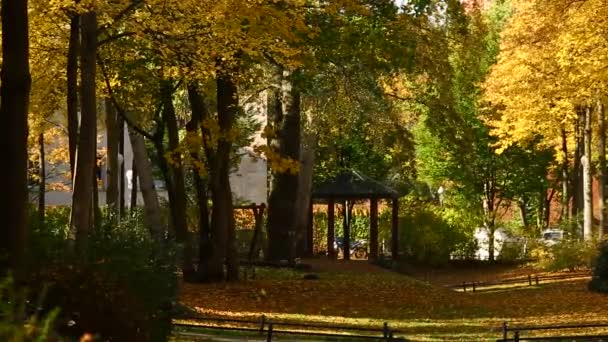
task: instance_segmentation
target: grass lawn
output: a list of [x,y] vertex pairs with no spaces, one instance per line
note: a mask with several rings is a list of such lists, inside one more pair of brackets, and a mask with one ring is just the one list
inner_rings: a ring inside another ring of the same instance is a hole
[[[320,265],[318,269],[319,280],[303,280],[300,272],[281,269],[259,269],[257,280],[231,284],[183,284],[181,291],[181,303],[204,315],[215,316],[258,319],[263,314],[278,321],[298,321],[380,327],[386,320],[391,327],[400,331],[398,335],[414,341],[481,341],[500,338],[499,326],[505,321],[512,325],[561,324],[608,322],[608,296],[587,292],[585,279],[541,284],[537,286],[521,286],[498,288],[474,293],[453,291],[442,286],[446,277],[437,277],[438,281],[427,275],[425,281],[374,267],[363,261],[338,262]],[[593,331],[562,331],[566,334],[589,333]],[[481,271],[487,278],[491,271]],[[450,276],[450,280],[457,280],[458,276]]]

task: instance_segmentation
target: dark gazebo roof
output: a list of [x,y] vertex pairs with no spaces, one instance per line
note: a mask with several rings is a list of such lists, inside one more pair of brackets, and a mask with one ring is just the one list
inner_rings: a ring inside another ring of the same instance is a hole
[[398,198],[398,192],[391,188],[355,170],[350,170],[339,174],[335,178],[324,183],[314,189],[312,194],[312,198],[319,199],[337,198],[342,199],[360,199],[383,198]]

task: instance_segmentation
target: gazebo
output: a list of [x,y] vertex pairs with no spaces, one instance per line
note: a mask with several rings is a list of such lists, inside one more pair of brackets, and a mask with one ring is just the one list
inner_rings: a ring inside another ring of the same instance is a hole
[[[398,239],[399,233],[398,221],[399,201],[397,191],[355,170],[350,170],[339,174],[333,179],[321,185],[312,191],[310,222],[308,229],[308,253],[312,254],[313,237],[312,220],[312,203],[323,200],[328,202],[328,214],[327,255],[335,260],[337,254],[334,248],[335,230],[335,203],[357,200],[370,200],[370,228],[369,235],[370,241],[369,260],[374,260],[378,258],[378,201],[382,199],[390,200],[392,204],[391,250],[393,260],[398,259],[399,249]],[[350,225],[346,224],[344,228],[344,259],[348,260],[350,256],[349,252],[350,246]]]

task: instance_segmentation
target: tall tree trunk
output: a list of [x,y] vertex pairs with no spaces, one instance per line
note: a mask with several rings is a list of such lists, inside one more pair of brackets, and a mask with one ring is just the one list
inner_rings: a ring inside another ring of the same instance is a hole
[[133,214],[136,209],[137,205],[138,183],[138,169],[134,156],[132,164],[132,181],[131,183],[132,185],[130,197],[130,210]]
[[599,239],[602,239],[606,230],[608,215],[606,208],[606,177],[607,173],[606,166],[606,128],[604,107],[600,98],[598,98],[597,103],[598,125],[598,168],[599,166],[598,175],[598,198],[599,220],[599,227],[598,231]]
[[149,230],[152,237],[159,244],[163,240],[165,233],[165,229],[162,221],[159,202],[158,195],[154,187],[154,183],[152,171],[152,165],[148,157],[148,153],[145,146],[144,139],[141,135],[137,134],[133,129],[129,129],[129,136],[132,147],[134,159],[134,163],[139,171],[139,183],[141,190],[144,203],[144,218],[146,225]]
[[81,118],[75,175],[74,187],[72,201],[72,226],[76,233],[76,245],[81,249],[85,248],[91,224],[92,180],[94,176],[96,157],[96,122],[97,118],[96,105],[96,71],[97,23],[96,13],[92,11],[81,15],[81,27],[82,37],[80,66],[81,70],[81,86],[80,90],[81,108]]
[[523,199],[522,199],[518,201],[518,206],[520,210],[520,217],[521,223],[523,227],[528,227],[528,223],[527,214],[528,216],[527,209],[527,201]]
[[211,172],[211,186],[213,206],[212,215],[212,226],[214,242],[214,251],[221,256],[225,255],[227,270],[226,278],[230,281],[238,281],[238,263],[231,187],[229,178],[230,170],[230,158],[232,150],[232,141],[228,138],[235,121],[238,109],[238,93],[236,84],[227,71],[217,76],[217,103],[218,121],[221,137],[218,142],[216,156]]
[[574,162],[571,175],[571,187],[572,201],[571,216],[576,219],[577,223],[580,228],[578,215],[581,212],[583,200],[583,194],[582,187],[583,189],[581,159],[583,152],[583,136],[581,127],[582,127],[581,123],[584,116],[580,108],[577,108],[576,113],[577,113],[577,117],[575,121],[575,139]]
[[69,152],[71,177],[74,182],[76,157],[76,152],[78,144],[78,130],[79,126],[78,113],[78,59],[80,47],[80,15],[75,15],[71,18],[70,25],[70,34],[68,46],[66,74],[67,78],[67,115],[69,147]]
[[120,220],[125,214],[125,163],[124,156],[125,134],[125,123],[123,118],[119,116],[118,121],[118,133],[119,137],[118,148],[118,156],[119,154],[118,167],[119,172],[118,179],[118,214]]
[[592,238],[593,213],[592,190],[592,177],[591,154],[592,134],[591,131],[591,107],[587,106],[584,115],[584,155],[581,161],[583,168],[584,198],[584,206],[583,237],[586,241]]
[[106,124],[107,154],[106,158],[107,172],[106,176],[107,178],[106,203],[112,219],[114,219],[118,216],[119,174],[120,167],[118,162],[119,140],[118,117],[112,101],[107,97],[105,101],[106,119]]
[[[192,176],[195,182],[198,210],[199,252],[199,266],[197,270],[197,280],[201,281],[205,281],[209,278],[207,265],[212,254],[211,251],[212,246],[211,239],[211,228],[209,220],[209,213],[207,189],[208,187],[205,181],[201,176],[201,170],[199,168],[202,164],[201,151],[198,146],[196,149],[191,151],[191,158],[200,163],[193,166],[192,171]],[[198,86],[194,83],[190,83],[187,88],[192,115],[191,120],[186,127],[188,133],[200,137],[204,135],[201,126],[203,119],[207,117],[208,112],[203,98],[199,92]],[[206,146],[206,142],[202,142],[203,147]],[[210,153],[208,148],[205,148],[206,152]]]
[[179,142],[177,119],[173,102],[173,85],[169,82],[164,82],[162,86],[163,115],[163,119],[166,125],[168,134],[169,149],[172,155],[169,171],[169,176],[172,181],[169,189],[171,196],[170,201],[171,215],[177,242],[183,244],[182,269],[184,279],[193,279],[195,275],[195,270],[192,262],[193,254],[192,245],[188,230],[186,214],[187,208],[187,200],[184,179],[183,167],[180,153],[178,152]]
[[102,216],[99,204],[99,196],[98,177],[97,177],[99,169],[99,165],[95,161],[95,171],[92,180],[92,186],[93,192],[92,199],[91,212],[93,224],[94,229],[98,229],[101,225],[102,220]]
[[[273,172],[273,184],[269,200],[268,217],[269,260],[291,260],[295,253],[295,223],[296,209],[295,205],[298,195],[298,174],[284,171],[281,173]],[[277,139],[275,145],[276,150],[281,158],[287,158],[298,161],[300,160],[300,121],[301,117],[300,104],[300,93],[293,85],[293,76],[291,72],[283,71],[283,78],[281,84],[282,116],[277,123]]]
[[562,156],[562,192],[561,215],[561,219],[566,218],[570,218],[571,214],[569,207],[570,198],[569,185],[570,181],[569,170],[569,158],[568,154],[567,133],[566,129],[562,125],[561,132],[561,136],[562,144],[561,148]]
[[[28,192],[27,181],[27,166],[28,156],[27,149],[28,127],[27,121],[31,80],[29,68],[29,53],[27,1],[1,0],[2,49],[2,67],[0,73],[0,117],[2,121],[0,137],[1,146],[5,147],[3,153],[5,164],[0,169],[1,179],[5,180],[1,195],[0,216],[2,220],[2,227],[0,233],[0,257],[8,256],[7,265],[20,278],[24,273],[22,265],[26,237]],[[4,260],[0,260],[0,273],[4,265]]]
[[45,207],[46,185],[46,170],[44,140],[44,133],[40,133],[38,138],[39,148],[39,158],[40,168],[39,179],[40,177],[39,185],[39,189],[38,212],[40,225],[43,226],[45,222]]
[[308,222],[310,218],[310,205],[312,189],[312,184],[314,161],[314,136],[311,134],[307,134],[306,141],[302,146],[302,151],[300,161],[300,169],[298,177],[298,193],[296,201],[296,215],[295,219],[297,256],[305,256],[309,246],[307,246],[307,234]]

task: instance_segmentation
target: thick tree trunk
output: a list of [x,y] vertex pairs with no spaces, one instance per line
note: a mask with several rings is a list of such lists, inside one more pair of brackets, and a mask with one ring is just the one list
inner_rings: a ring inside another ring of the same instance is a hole
[[189,235],[186,215],[187,207],[187,200],[185,187],[183,167],[180,153],[176,152],[179,147],[179,137],[178,132],[177,119],[173,102],[173,85],[169,82],[164,82],[162,86],[163,115],[163,119],[166,125],[168,134],[169,149],[172,155],[172,161],[169,168],[169,176],[172,181],[169,188],[171,215],[177,243],[183,244],[182,268],[184,279],[194,279],[195,271],[192,261],[193,253],[191,240]]
[[75,15],[71,18],[70,27],[70,34],[68,46],[66,74],[67,78],[67,115],[69,147],[69,152],[71,176],[72,181],[74,181],[74,176],[76,157],[76,152],[78,144],[78,130],[79,126],[78,113],[78,59],[80,47],[80,15]]
[[81,85],[80,89],[81,107],[81,120],[76,162],[74,188],[72,200],[72,226],[76,233],[76,245],[81,249],[85,247],[91,224],[91,207],[93,190],[91,184],[94,174],[96,159],[96,122],[97,118],[96,97],[96,59],[97,37],[97,20],[95,12],[89,12],[81,15],[81,22],[82,38],[80,67],[81,65]]
[[118,176],[118,209],[119,219],[123,218],[125,214],[125,164],[124,155],[125,133],[125,126],[124,119],[120,116],[117,121],[118,123],[118,136],[119,134],[118,153],[119,157],[118,164],[119,175]]
[[[269,260],[291,260],[295,254],[295,223],[296,209],[295,205],[298,195],[298,174],[283,171],[282,173],[273,172],[273,184],[269,200],[268,216]],[[281,157],[300,161],[300,92],[293,87],[293,74],[284,70],[281,84],[282,116],[276,125],[277,131],[277,139],[275,145],[276,150]]]
[[593,213],[592,190],[592,177],[591,154],[591,146],[592,142],[591,131],[591,108],[588,106],[585,110],[584,125],[584,153],[581,162],[583,169],[584,200],[584,210],[583,233],[583,238],[589,241],[592,237]]
[[306,139],[308,143],[302,146],[302,152],[300,160],[300,169],[298,177],[298,194],[296,200],[296,214],[295,218],[296,236],[296,242],[297,256],[302,257],[306,254],[310,246],[307,246],[307,230],[310,213],[310,205],[312,189],[312,184],[314,160],[314,152],[312,143],[315,139],[311,137],[312,138]]
[[40,165],[39,182],[38,212],[40,225],[43,226],[45,221],[45,206],[46,184],[46,170],[44,140],[44,133],[40,133],[38,141],[39,145],[39,161]]
[[132,213],[136,210],[137,204],[138,182],[138,169],[134,156],[132,164],[132,181],[131,183],[132,185],[130,197],[130,209]]
[[569,208],[570,197],[569,186],[570,186],[569,163],[568,149],[567,138],[567,133],[566,129],[562,126],[561,133],[562,147],[561,145],[562,153],[562,192],[561,215],[561,219],[568,218],[571,216],[570,207]]
[[165,229],[162,221],[158,196],[154,186],[152,171],[152,165],[148,156],[143,137],[135,132],[133,129],[129,129],[129,137],[131,142],[135,164],[139,170],[139,182],[144,203],[144,218],[146,225],[149,230],[151,235],[156,242],[160,244],[164,237],[165,233]]
[[598,125],[598,168],[599,166],[598,174],[598,198],[599,220],[599,227],[598,231],[599,239],[602,239],[606,230],[608,215],[606,208],[606,176],[607,172],[606,167],[606,128],[604,107],[602,101],[598,98],[597,103]]
[[234,80],[227,73],[218,75],[217,80],[217,103],[218,121],[221,137],[218,142],[215,164],[212,170],[211,185],[213,203],[212,222],[214,237],[219,233],[220,240],[213,243],[217,246],[213,249],[217,252],[221,247],[225,249],[227,280],[232,281],[239,280],[238,263],[231,187],[229,178],[230,170],[230,160],[233,142],[229,140],[228,136],[233,127],[238,110],[238,91]]
[[[212,254],[211,232],[211,228],[209,220],[209,211],[207,190],[208,186],[205,181],[201,176],[201,171],[197,165],[193,166],[192,173],[195,183],[198,209],[199,251],[199,266],[197,270],[197,280],[201,281],[205,281],[209,278],[207,265]],[[192,117],[186,128],[188,133],[200,137],[203,133],[201,127],[202,120],[207,117],[208,111],[202,97],[199,92],[198,87],[194,82],[188,85],[188,94],[191,107]],[[201,151],[197,146],[197,149],[191,151],[191,155],[192,159],[202,164]],[[207,147],[206,152],[211,153]],[[207,145],[203,142],[203,146]]]
[[583,206],[583,194],[582,187],[583,189],[581,159],[583,152],[583,144],[581,124],[584,115],[581,112],[580,107],[577,110],[577,117],[575,123],[575,139],[574,162],[571,175],[571,189],[572,199],[571,216],[577,220],[577,226],[580,220],[579,220],[578,216]]
[[[28,156],[27,149],[28,127],[27,121],[31,80],[29,68],[29,53],[27,0],[18,1],[2,0],[1,5],[2,47],[2,67],[0,73],[0,117],[2,121],[0,137],[1,146],[5,147],[3,153],[4,166],[0,168],[0,176],[5,182],[0,193],[2,199],[0,207],[0,216],[2,220],[2,227],[0,231],[0,273],[6,264],[20,278],[24,273],[22,266],[27,226],[27,205],[28,199],[27,176],[27,166]],[[7,261],[1,259],[8,255]]]
[[118,216],[119,175],[120,166],[118,162],[119,142],[119,134],[117,113],[111,100],[109,98],[105,99],[107,143],[107,153],[106,157],[107,163],[107,175],[106,204],[113,220]]
[[518,201],[518,206],[520,210],[520,217],[521,223],[523,227],[528,227],[528,223],[527,214],[528,216],[527,209],[527,204],[525,200],[522,200]]

